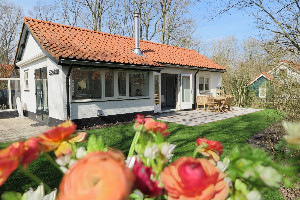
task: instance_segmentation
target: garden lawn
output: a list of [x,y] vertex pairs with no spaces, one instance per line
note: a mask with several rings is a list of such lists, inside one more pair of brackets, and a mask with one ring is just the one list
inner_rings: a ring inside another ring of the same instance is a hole
[[[210,140],[220,141],[224,147],[224,152],[221,158],[227,155],[234,146],[238,146],[240,148],[247,145],[247,139],[256,133],[264,129],[273,124],[282,118],[283,114],[274,110],[263,110],[263,111],[215,122],[210,123],[199,126],[190,127],[173,123],[169,123],[169,129],[171,133],[166,140],[176,145],[176,148],[174,152],[173,161],[182,156],[192,156],[194,150],[196,146],[195,140],[200,137],[204,137]],[[105,142],[108,146],[122,150],[126,156],[127,155],[134,135],[133,124],[128,125],[123,125],[88,131],[88,137],[93,134],[102,136]],[[51,186],[54,187],[59,183],[61,176],[59,172],[47,162],[42,155],[39,159],[30,165],[29,170],[37,174]],[[25,177],[17,170],[12,175],[4,185],[0,189],[0,193],[12,190],[22,192],[26,191],[30,187],[36,187],[34,184],[30,183],[29,179]],[[278,192],[272,192],[267,194],[266,199],[281,199],[281,198]],[[7,144],[0,143],[0,148],[4,148]],[[80,145],[86,146],[86,142]]]

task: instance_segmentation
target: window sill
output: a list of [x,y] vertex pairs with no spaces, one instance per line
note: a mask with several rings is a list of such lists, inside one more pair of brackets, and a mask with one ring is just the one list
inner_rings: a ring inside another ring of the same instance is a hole
[[102,102],[117,101],[132,100],[150,99],[152,98],[148,97],[130,97],[128,98],[123,98],[107,99],[84,99],[76,100],[72,100],[71,103],[81,103],[96,102]]

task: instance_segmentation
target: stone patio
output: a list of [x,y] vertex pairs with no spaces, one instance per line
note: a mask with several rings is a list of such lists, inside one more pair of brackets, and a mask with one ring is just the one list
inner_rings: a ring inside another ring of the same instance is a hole
[[263,110],[262,109],[244,108],[237,107],[233,107],[231,111],[223,113],[217,112],[209,112],[201,110],[195,111],[197,110],[187,111],[180,111],[169,113],[162,113],[155,116],[155,119],[163,121],[175,123],[184,125],[189,126],[195,126],[204,124],[212,122],[226,119],[251,113]]
[[43,132],[49,129],[49,126],[46,126],[30,119],[25,117],[21,118],[17,117],[13,118],[0,119],[0,142],[7,142],[12,141],[23,140],[29,138],[33,136],[37,136],[38,134]]

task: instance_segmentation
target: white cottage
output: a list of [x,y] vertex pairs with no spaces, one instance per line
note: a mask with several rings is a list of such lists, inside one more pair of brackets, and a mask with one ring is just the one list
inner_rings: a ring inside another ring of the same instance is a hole
[[[193,50],[155,43],[147,41],[140,41],[138,37],[138,28],[136,30],[135,39],[43,21],[29,18],[25,18],[17,50],[14,64],[20,68],[21,86],[21,98],[26,116],[53,125],[67,119],[71,119],[76,121],[88,119],[118,118],[132,116],[138,113],[151,114],[170,109],[178,110],[187,109],[192,109],[195,102],[195,95],[211,94],[215,96],[217,87],[221,87],[222,74],[226,69]],[[138,26],[138,15],[134,15],[137,28]]]

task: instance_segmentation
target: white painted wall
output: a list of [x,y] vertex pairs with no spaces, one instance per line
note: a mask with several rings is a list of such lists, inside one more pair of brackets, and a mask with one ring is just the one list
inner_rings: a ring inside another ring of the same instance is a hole
[[[31,34],[29,34],[23,54],[22,58],[20,62],[15,64],[20,67],[20,75],[21,95],[21,99],[24,109],[33,113],[36,113],[36,95],[35,74],[35,70],[40,68],[47,67],[48,91],[48,95],[49,117],[61,120],[66,120],[66,104],[65,106],[66,98],[66,91],[65,87],[66,77],[66,70],[58,65],[44,54],[42,50],[36,42]],[[28,81],[29,89],[25,88],[24,75],[24,71],[28,71]],[[59,69],[59,74],[55,75],[49,76],[49,71],[54,69]]]

